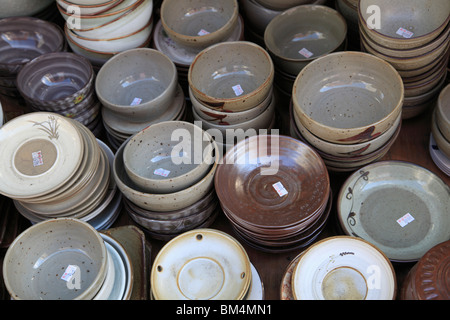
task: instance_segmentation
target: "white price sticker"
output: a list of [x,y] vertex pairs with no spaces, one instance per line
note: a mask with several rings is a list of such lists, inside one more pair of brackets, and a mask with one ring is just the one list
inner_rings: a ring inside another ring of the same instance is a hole
[[203,36],[208,34],[211,33],[203,29],[201,29],[198,33],[199,36]]
[[134,98],[131,104],[129,105],[134,106],[139,105],[142,101],[142,99],[138,98]]
[[161,176],[166,177],[170,174],[170,171],[168,170],[162,169],[164,168],[159,168],[154,171],[154,174],[157,175]]
[[406,214],[397,220],[397,222],[402,228],[413,221],[414,221],[414,217],[409,213]]
[[40,151],[36,151],[38,152],[33,152],[32,155],[33,165],[34,167],[43,165],[43,159],[42,152]]
[[238,85],[233,86],[232,88],[236,96],[238,96],[242,95],[244,91],[243,90],[241,86],[241,85],[238,84]]
[[309,58],[314,55],[313,54],[313,53],[308,50],[305,48],[302,49],[298,52],[305,57],[308,58]]
[[72,277],[75,273],[76,272],[78,267],[74,265],[69,265],[66,269],[64,273],[61,278],[62,280],[66,281],[70,281]]
[[284,196],[284,195],[288,194],[288,192],[285,188],[281,182],[276,182],[278,183],[273,184],[273,187],[280,197]]
[[403,28],[399,28],[396,33],[401,36],[405,38],[411,38],[414,34],[414,33],[410,31]]

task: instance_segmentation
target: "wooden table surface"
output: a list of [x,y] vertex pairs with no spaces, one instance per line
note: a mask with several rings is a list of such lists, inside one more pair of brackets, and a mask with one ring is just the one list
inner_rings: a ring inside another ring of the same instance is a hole
[[[401,131],[397,139],[389,151],[382,160],[400,160],[414,163],[428,169],[436,174],[450,186],[450,178],[443,173],[435,164],[429,154],[429,143],[431,123],[431,109],[412,119],[403,120]],[[266,253],[243,244],[246,249],[250,259],[260,275],[263,283],[266,300],[279,300],[281,279],[288,265],[302,250],[298,250],[282,253]],[[335,206],[336,196],[342,184],[349,174],[336,174],[330,172],[330,179],[334,197],[332,211],[326,227],[318,239],[341,234],[334,218],[336,214]],[[0,100],[9,120],[18,115],[29,111],[21,101],[4,96],[0,96]],[[225,215],[220,214],[211,227],[227,232],[231,235],[235,235]],[[399,289],[406,274],[414,263],[406,263],[404,264],[394,264],[397,276],[397,285]],[[126,212],[122,212],[112,227],[130,224],[134,225],[133,221],[129,218]],[[152,249],[153,258],[165,242],[147,237]],[[286,118],[287,114],[283,112],[282,117]],[[284,104],[280,110],[286,110]]]

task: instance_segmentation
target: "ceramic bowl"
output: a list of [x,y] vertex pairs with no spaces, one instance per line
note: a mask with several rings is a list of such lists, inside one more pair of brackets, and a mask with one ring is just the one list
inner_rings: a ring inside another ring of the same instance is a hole
[[391,261],[405,262],[418,260],[426,251],[436,244],[449,239],[449,227],[450,221],[447,215],[450,205],[450,188],[443,180],[427,169],[412,163],[400,161],[380,161],[364,167],[350,175],[342,186],[338,195],[337,208],[339,222],[345,234],[356,236],[370,242],[382,250]]
[[126,12],[118,18],[107,22],[103,25],[85,30],[74,30],[74,33],[79,36],[90,39],[102,39],[109,38],[109,39],[121,37],[131,34],[145,27],[153,16],[153,0],[145,0],[141,4],[134,9]]
[[202,49],[227,39],[233,31],[238,21],[239,16],[238,1],[234,0],[218,1],[220,0],[204,0],[186,1],[166,0],[161,4],[160,15],[162,26],[165,31],[172,40],[181,45],[195,48]]
[[57,4],[68,13],[73,13],[82,16],[89,16],[93,15],[100,14],[120,4],[124,0],[107,1],[103,4],[87,5],[78,5],[68,1],[64,0],[56,0]]
[[266,99],[272,87],[274,75],[274,66],[271,58],[267,51],[258,45],[247,41],[236,41],[216,44],[205,49],[198,54],[190,66],[188,74],[188,82],[194,96],[202,103],[210,108],[234,112],[248,110],[259,104]]
[[447,84],[442,90],[439,95],[437,100],[436,107],[436,119],[437,125],[442,134],[446,139],[448,141],[450,141],[450,84]]
[[[402,1],[393,1],[385,0],[381,1],[365,0],[361,0],[358,7],[360,25],[374,41],[386,47],[397,49],[410,49],[419,47],[435,39],[445,28],[450,20],[449,12],[450,10],[450,3],[445,0],[434,1],[432,5],[426,2],[418,0],[414,1],[410,1],[406,4]],[[367,9],[371,5],[377,5],[379,10],[379,15],[382,19],[379,25],[373,26],[372,16],[374,12]]]
[[170,241],[161,249],[155,259],[150,275],[153,296],[157,300],[240,300],[244,299],[251,282],[251,268],[248,256],[243,246],[235,239],[224,232],[212,229],[201,228],[183,233]]
[[269,93],[267,97],[263,102],[256,106],[250,109],[244,111],[238,112],[223,112],[219,110],[212,109],[200,103],[190,91],[192,90],[188,89],[190,99],[194,111],[199,117],[211,123],[222,125],[234,125],[249,121],[262,114],[272,102],[273,98],[273,90]]
[[115,0],[70,0],[72,1],[67,1],[74,5],[83,6],[91,6],[104,5],[108,3],[113,3],[117,1]]
[[312,1],[308,0],[254,0],[258,3],[263,6],[272,10],[276,10],[281,11],[286,10],[293,7],[301,5],[306,5],[310,3]]
[[443,135],[441,130],[437,122],[437,109],[434,109],[432,114],[431,127],[431,132],[433,136],[440,151],[449,158],[450,158],[450,140],[447,140],[445,136]]
[[[397,281],[393,265],[382,251],[375,246],[364,240],[354,237],[338,236],[326,238],[315,243],[301,254],[292,272],[291,285],[294,299],[299,300],[395,300],[397,291]],[[375,286],[373,280],[375,270],[378,272]]]
[[289,74],[293,74],[297,75],[304,66],[316,58],[332,52],[344,49],[345,42],[347,35],[347,25],[343,16],[335,10],[327,6],[311,5],[301,5],[285,11],[270,21],[265,30],[264,37],[264,42],[268,51],[271,55],[274,63],[278,68]]
[[24,66],[19,73],[17,77],[17,86],[24,99],[37,108],[43,107],[49,110],[57,111],[73,107],[81,103],[94,89],[94,72],[91,64],[88,59],[70,52],[57,52],[55,53],[48,53],[40,56]]
[[50,22],[31,17],[14,17],[10,18],[0,19],[0,76],[15,76],[26,63],[43,54],[53,52],[63,51],[65,47],[65,42],[64,35],[60,27]]
[[124,149],[123,158],[126,171],[131,180],[144,190],[153,193],[171,193],[183,190],[193,185],[202,179],[208,172],[214,161],[212,145],[212,137],[206,132],[194,124],[182,121],[165,121],[150,126],[134,135],[127,143]]
[[86,48],[92,50],[104,52],[109,53],[120,52],[135,48],[140,46],[150,37],[153,28],[153,24],[150,19],[141,29],[135,30],[131,33],[118,37],[110,37],[107,33],[103,37],[97,38],[88,38],[78,35],[73,31],[67,28],[67,23],[65,27],[65,32],[67,36],[71,38],[72,41],[76,43],[81,47]]
[[[180,191],[168,194],[157,194],[147,193],[135,185],[127,175],[123,161],[123,153],[126,143],[123,143],[116,152],[113,169],[113,175],[116,182],[123,195],[133,203],[146,210],[164,212],[177,210],[188,207],[203,198],[214,186],[214,178],[215,172],[220,161],[219,157],[215,157],[216,160],[205,177],[194,185],[190,187]],[[215,155],[220,154],[217,146],[214,141]]]
[[[148,48],[136,48],[119,53],[106,62],[99,71],[96,78],[95,87],[97,95],[104,107],[109,109],[123,119],[130,121],[143,122],[153,120],[162,115],[169,107],[173,101],[178,84],[178,77],[176,68],[173,62],[164,54],[156,50]],[[128,63],[133,60],[133,64]]]
[[0,18],[15,17],[20,17],[31,16],[41,12],[46,8],[52,4],[53,0],[17,0],[13,1],[5,0],[1,0],[0,5],[2,9],[0,13]]
[[[9,293],[14,300],[22,300],[47,299],[53,300],[60,299],[68,300],[77,299],[92,299],[100,289],[106,276],[107,268],[107,252],[103,240],[96,230],[88,224],[76,219],[60,218],[42,222],[28,228],[19,235],[10,246],[6,253],[3,268],[4,281]],[[72,274],[75,278],[71,279]]]
[[239,3],[242,10],[246,18],[247,26],[251,28],[253,31],[259,35],[263,35],[266,28],[268,24],[273,18],[285,10],[273,10],[265,7],[260,4],[255,0],[241,0]]
[[110,22],[121,17],[123,15],[131,10],[134,10],[144,2],[144,0],[124,0],[116,6],[114,6],[108,10],[98,14],[92,15],[82,15],[75,11],[75,12],[72,11],[68,12],[62,7],[57,3],[57,7],[59,12],[69,26],[70,30],[86,30],[98,27]]
[[360,143],[372,139],[386,131],[390,127],[401,112],[404,98],[404,89],[402,80],[397,71],[385,61],[370,54],[359,52],[337,52],[318,58],[306,66],[298,75],[293,86],[292,98],[295,112],[304,126],[312,133],[322,139],[333,143],[348,144]]

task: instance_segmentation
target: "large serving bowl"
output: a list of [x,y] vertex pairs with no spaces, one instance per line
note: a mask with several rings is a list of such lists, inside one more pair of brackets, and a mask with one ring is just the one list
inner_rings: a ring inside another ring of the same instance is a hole
[[[96,230],[87,223],[76,219],[61,218],[41,222],[27,229],[20,234],[9,247],[6,253],[3,266],[3,277],[7,289],[12,298],[16,300],[34,300],[42,299],[53,300],[62,299],[66,300],[73,299],[92,299],[100,289],[106,276],[107,270],[107,251],[103,240]],[[74,267],[79,276],[74,275],[75,280],[70,278],[65,272],[70,272]]]
[[212,108],[227,111],[242,111],[250,109],[264,100],[271,90],[274,76],[274,67],[269,54],[263,48],[256,44],[245,41],[235,41],[216,44],[205,49],[198,54],[190,66],[188,74],[188,82],[193,94],[201,103]]
[[68,52],[58,52],[54,53],[48,53],[38,57],[24,66],[19,73],[17,77],[17,87],[24,99],[37,108],[41,107],[55,111],[65,110],[76,106],[83,102],[83,100],[92,94],[94,90],[94,71],[92,66],[88,59],[76,54]]
[[[215,172],[220,161],[220,157],[216,157],[214,163],[207,174],[197,183],[183,190],[177,192],[165,194],[156,194],[146,192],[137,186],[128,176],[125,169],[123,157],[123,153],[126,143],[125,141],[116,152],[113,168],[113,175],[118,187],[126,198],[143,209],[153,211],[164,212],[177,210],[188,207],[201,199],[210,192],[214,185],[214,178]],[[217,144],[213,142],[216,155],[220,154]]]
[[[358,7],[359,20],[362,21],[360,25],[374,41],[386,47],[397,49],[410,49],[419,47],[435,39],[446,27],[450,19],[450,3],[445,0],[441,0],[429,2],[418,0],[405,2],[385,0],[381,1],[367,0],[361,0]],[[375,11],[367,9],[372,5],[376,5],[379,11],[377,17],[381,20],[379,25],[371,25],[374,21],[372,16]]]
[[144,190],[154,193],[173,193],[188,188],[202,179],[208,172],[214,161],[212,138],[209,134],[194,124],[182,121],[165,121],[150,126],[134,135],[127,143],[124,149],[123,159],[126,171],[131,180]]
[[0,6],[2,9],[0,13],[0,18],[14,17],[18,17],[31,16],[41,12],[51,4],[54,0],[17,0],[13,1],[5,0],[0,0]]
[[148,48],[137,48],[117,54],[109,60],[102,66],[97,75],[95,85],[97,95],[104,107],[109,109],[118,116],[128,121],[142,122],[151,120],[156,118],[164,113],[173,101],[178,84],[178,77],[176,68],[173,62],[164,54],[156,50]]
[[232,0],[221,1],[217,0],[197,0],[193,1],[166,0],[161,5],[160,14],[162,26],[165,31],[172,40],[181,45],[185,46],[202,49],[222,41],[230,36],[238,22],[239,15],[238,0]]
[[301,5],[285,11],[272,19],[265,29],[264,38],[264,43],[274,62],[277,67],[287,73],[297,75],[304,66],[314,59],[321,56],[337,50],[343,49],[347,35],[347,25],[343,16],[335,10],[326,6],[314,5]]
[[31,17],[14,17],[10,18],[0,19],[0,75],[5,76],[15,76],[26,63],[39,56],[45,53],[63,51],[65,48],[65,40],[61,28],[50,22]]
[[373,138],[383,133],[390,128],[401,111],[404,97],[404,89],[402,80],[397,71],[389,64],[383,60],[367,53],[355,52],[337,52],[318,58],[306,66],[299,74],[294,83],[292,98],[295,112],[304,126],[313,134],[325,140],[336,143],[347,144],[360,143]]

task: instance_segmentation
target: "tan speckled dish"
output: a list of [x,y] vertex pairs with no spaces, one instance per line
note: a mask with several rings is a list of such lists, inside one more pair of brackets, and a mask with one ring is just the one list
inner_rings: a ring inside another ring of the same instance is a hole
[[313,61],[300,72],[295,81],[292,93],[292,98],[295,112],[304,126],[315,135],[330,142],[344,144],[352,144],[364,142],[382,134],[390,127],[401,112],[404,98],[404,87],[401,77],[395,69],[385,61],[367,53],[347,51],[328,54]]

